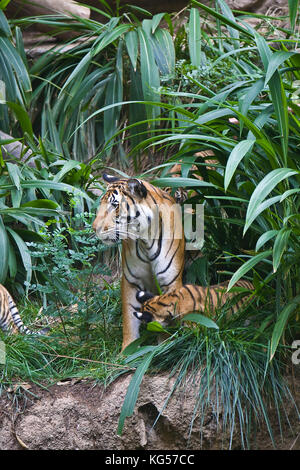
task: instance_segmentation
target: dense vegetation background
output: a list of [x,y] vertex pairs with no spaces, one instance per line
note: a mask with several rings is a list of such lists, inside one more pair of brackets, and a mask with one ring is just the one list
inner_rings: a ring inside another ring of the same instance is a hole
[[[123,7],[113,11],[101,0],[98,8],[107,20],[103,22],[78,17],[46,16],[7,20],[4,10],[0,10],[0,253],[0,280],[17,297],[24,322],[50,324],[52,334],[43,339],[1,336],[7,347],[7,361],[1,372],[1,387],[14,380],[53,381],[65,377],[83,376],[106,381],[128,367],[136,369],[121,414],[119,433],[126,417],[132,413],[142,377],[147,370],[171,370],[179,375],[177,386],[184,386],[190,373],[196,375],[204,363],[207,371],[197,389],[200,410],[208,406],[207,391],[216,386],[226,410],[224,425],[234,428],[237,415],[243,437],[250,430],[250,415],[268,421],[267,408],[270,402],[279,409],[287,389],[282,374],[282,364],[291,365],[291,344],[299,332],[300,277],[299,220],[299,114],[300,59],[298,51],[298,1],[289,2],[289,18],[283,18],[285,27],[274,17],[233,12],[223,0],[216,0],[210,7],[194,0],[182,13],[152,15],[137,7]],[[156,345],[157,325],[150,325],[125,356],[120,354],[120,299],[118,274],[120,246],[107,250],[94,236],[90,225],[105,188],[101,179],[101,171],[109,166],[119,174],[138,175],[159,186],[185,187],[189,193],[188,203],[205,205],[205,242],[202,252],[189,269],[188,281],[205,285],[231,278],[230,287],[242,276],[252,280],[256,289],[251,306],[231,317],[226,316],[226,307],[217,312],[213,329],[200,322],[193,330],[181,325],[170,328],[163,343]],[[64,37],[33,61],[23,43],[24,34],[32,24],[44,24],[54,37]],[[212,150],[216,163],[208,167],[198,152]],[[168,178],[170,168],[181,161],[181,177]],[[255,26],[247,20],[256,16]],[[12,152],[8,144],[17,144]]]

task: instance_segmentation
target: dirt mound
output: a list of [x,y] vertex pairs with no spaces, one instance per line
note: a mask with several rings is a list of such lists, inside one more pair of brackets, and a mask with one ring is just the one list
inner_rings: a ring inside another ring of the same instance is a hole
[[[209,412],[203,421],[201,438],[199,416],[194,422],[192,433],[190,435],[190,424],[193,417],[194,401],[192,391],[174,395],[165,409],[163,406],[173,384],[173,379],[169,379],[166,375],[148,376],[144,379],[137,404],[133,416],[126,419],[122,436],[117,436],[117,427],[121,409],[131,376],[127,375],[120,378],[106,389],[88,382],[51,386],[48,391],[33,387],[27,401],[20,400],[16,408],[16,403],[3,396],[0,400],[0,449],[19,449],[23,448],[45,450],[69,449],[92,450],[141,450],[223,449],[228,447],[228,437],[221,432],[215,414]],[[292,404],[286,406],[293,431],[287,426],[281,438],[279,426],[275,424],[273,429],[277,447],[281,449],[300,449],[300,441],[297,437],[300,431],[300,424]],[[254,447],[261,449],[272,449],[272,444],[266,428],[262,428],[258,434]],[[241,448],[239,436],[234,437],[233,449]],[[160,410],[162,414],[154,427],[152,426]],[[300,397],[300,380],[298,380],[296,394]]]

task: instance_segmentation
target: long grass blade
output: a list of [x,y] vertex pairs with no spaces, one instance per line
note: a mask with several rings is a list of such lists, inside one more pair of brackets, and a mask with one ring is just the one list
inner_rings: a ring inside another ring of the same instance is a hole
[[273,359],[275,354],[278,347],[279,342],[283,334],[290,315],[292,314],[299,305],[300,301],[300,296],[297,296],[283,308],[275,324],[273,331],[271,340],[270,357],[270,361]]
[[0,283],[6,282],[5,281],[7,275],[8,267],[9,246],[9,242],[6,229],[1,215],[0,216],[0,250],[1,254],[0,259]]
[[[142,86],[144,98],[145,101],[159,101],[160,96],[157,90],[160,84],[159,74],[157,65],[154,59],[153,49],[151,43],[150,39],[146,32],[143,28],[139,28],[138,33],[139,37],[141,62],[141,70]],[[159,113],[159,109],[150,105],[146,105],[146,109],[147,115],[149,119],[153,119],[157,117]]]
[[202,62],[201,41],[201,32],[200,17],[198,9],[192,8],[190,12],[189,27],[188,41],[191,64],[197,67],[200,67]]
[[288,178],[298,173],[297,171],[287,168],[278,168],[268,173],[258,185],[251,196],[247,210],[246,216],[246,220],[244,230],[244,235],[252,223],[255,219],[255,215],[258,207],[263,201],[270,192],[274,189],[277,184],[283,180]]
[[254,256],[244,263],[234,274],[230,280],[227,290],[228,291],[233,287],[236,282],[244,276],[255,266],[260,262],[267,259],[272,253],[272,250],[268,250]]
[[153,352],[149,352],[146,356],[141,363],[137,368],[132,378],[128,387],[119,418],[118,429],[117,431],[118,435],[121,435],[126,417],[128,417],[132,415],[137,400],[140,387],[143,377],[149,366],[153,358]]
[[229,185],[234,174],[236,169],[241,161],[251,150],[256,140],[241,140],[234,148],[230,154],[226,165],[224,179],[224,186],[225,192]]
[[299,0],[288,0],[289,10],[289,14],[291,27],[293,30],[295,29],[296,21],[299,11]]
[[291,229],[286,229],[285,227],[280,230],[276,236],[273,249],[273,272],[275,273],[277,270],[280,264],[281,259],[287,247],[288,241],[292,231]]

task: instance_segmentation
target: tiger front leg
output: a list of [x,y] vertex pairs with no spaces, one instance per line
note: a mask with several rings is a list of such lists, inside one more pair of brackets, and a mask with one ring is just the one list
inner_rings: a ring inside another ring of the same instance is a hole
[[139,337],[139,330],[141,322],[136,318],[133,312],[135,311],[138,303],[136,299],[136,296],[138,289],[133,286],[127,280],[123,275],[121,282],[122,309],[123,325],[123,336],[122,351],[132,342]]

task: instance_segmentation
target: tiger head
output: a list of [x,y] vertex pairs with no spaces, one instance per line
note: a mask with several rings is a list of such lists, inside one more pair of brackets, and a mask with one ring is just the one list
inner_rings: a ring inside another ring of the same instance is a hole
[[93,228],[100,239],[106,244],[112,244],[117,242],[122,239],[133,239],[142,238],[146,232],[151,221],[152,211],[148,203],[148,190],[146,186],[143,182],[135,178],[123,179],[105,174],[102,176],[108,184],[106,192],[102,198],[98,212],[93,224]]
[[168,293],[161,295],[155,295],[149,292],[145,291],[138,291],[136,295],[136,299],[142,304],[140,310],[141,311],[133,311],[134,315],[140,320],[147,323],[154,321],[158,322],[164,326],[168,325],[177,315],[176,312],[178,312],[178,296],[175,292]]

